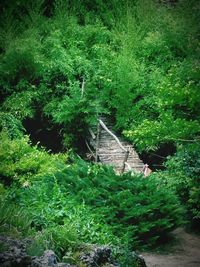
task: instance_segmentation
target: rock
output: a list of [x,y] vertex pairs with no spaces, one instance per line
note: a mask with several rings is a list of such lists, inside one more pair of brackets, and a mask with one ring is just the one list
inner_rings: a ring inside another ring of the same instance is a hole
[[[34,256],[34,257],[29,256],[26,252],[26,248],[27,244],[31,242],[31,240],[23,240],[23,241],[0,236],[0,243],[1,247],[0,258],[0,266],[3,267],[78,267],[68,263],[58,263],[54,251],[50,250],[46,250],[41,257]],[[87,267],[107,266],[108,267],[119,267],[122,265],[119,263],[114,261],[112,257],[112,249],[108,246],[101,246],[89,245],[85,246],[81,249],[82,253],[80,257],[80,261]],[[138,267],[146,267],[145,261],[144,261],[143,257],[139,255],[132,251],[128,256],[134,264]],[[123,251],[119,251],[119,255],[126,255],[127,257],[127,252]]]
[[58,262],[57,267],[76,267],[78,266],[68,264],[66,263],[59,263]]
[[[80,257],[80,259],[86,266],[87,267],[105,266],[110,267],[119,267],[122,265],[119,263],[114,261],[114,259],[112,257],[112,250],[110,247],[106,246],[94,246],[90,247],[89,252],[88,251],[83,253]],[[131,264],[134,264],[134,266],[141,267],[147,267],[144,258],[140,255],[139,255],[134,252],[133,252],[128,255],[130,258]],[[119,250],[118,252],[121,256],[126,254],[127,253],[122,250]]]
[[135,258],[135,261],[138,265],[140,267],[147,267],[144,259],[142,255],[139,255],[134,252],[132,252],[132,256],[134,260]]
[[76,266],[64,263],[58,263],[56,257],[55,253],[51,250],[46,250],[41,257],[35,257],[37,256],[32,257],[28,255],[27,256],[26,249],[27,243],[31,242],[30,240],[26,240],[20,241],[18,240],[0,236],[0,243],[3,251],[0,254],[0,266],[3,267],[76,267]]
[[43,252],[45,253],[40,257],[33,257],[31,265],[31,267],[57,267],[57,261],[55,253],[51,250],[47,250]]
[[55,253],[51,250],[46,250],[41,257],[33,257],[32,259],[31,266],[29,267],[76,267],[75,265],[71,265],[66,263],[58,263],[56,257]]
[[1,247],[2,245],[4,252],[3,250],[0,254],[0,266],[3,267],[25,267],[30,265],[31,261],[31,257],[26,254],[26,244],[25,246],[26,241],[22,242],[22,241],[12,239],[7,237],[2,237],[1,235],[0,239]]
[[41,257],[33,257],[30,267],[76,267],[76,266],[65,263],[58,263],[56,257],[55,253],[51,250],[46,250]]
[[80,256],[80,260],[84,263],[85,263],[87,267],[94,267],[99,266],[102,264],[106,263],[110,263],[111,261],[111,249],[107,246],[104,246],[100,247],[96,247],[92,248],[90,252],[84,253]]

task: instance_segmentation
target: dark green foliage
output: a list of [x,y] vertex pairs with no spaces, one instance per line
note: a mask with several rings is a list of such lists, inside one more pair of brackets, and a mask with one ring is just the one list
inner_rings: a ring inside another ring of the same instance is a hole
[[0,212],[1,216],[0,221],[0,233],[4,235],[8,235],[15,236],[19,238],[29,235],[34,231],[31,231],[31,219],[28,213],[22,208],[20,208],[14,204],[11,204],[10,202],[2,200],[2,196],[0,196],[1,203],[0,204]]
[[79,165],[75,165],[73,169],[69,168],[63,171],[62,174],[57,174],[58,180],[63,191],[73,196],[73,199],[77,199],[78,202],[82,201],[86,204],[94,208],[94,210],[101,214],[109,225],[111,225],[115,234],[128,241],[129,245],[135,246],[141,244],[152,245],[157,239],[176,227],[181,222],[180,218],[181,210],[179,207],[179,202],[171,190],[160,187],[153,178],[145,179],[141,176],[126,174],[122,176],[115,175],[112,170],[96,166],[88,166],[80,162]]
[[152,245],[162,236],[166,234],[180,224],[181,209],[175,195],[168,189],[160,187],[155,180],[150,178],[146,179],[141,176],[126,174],[122,176],[115,175],[112,169],[107,168],[97,165],[89,165],[81,160],[75,160],[74,164],[65,166],[64,161],[64,156],[60,155],[49,155],[44,151],[38,151],[37,147],[31,147],[28,143],[28,139],[25,138],[10,140],[5,133],[2,134],[1,165],[0,171],[6,185],[7,180],[12,182],[16,180],[18,185],[22,184],[22,189],[11,191],[9,199],[21,206],[26,208],[26,210],[32,219],[32,225],[36,230],[48,232],[53,227],[64,226],[73,228],[76,234],[78,234],[77,240],[81,240],[86,242],[103,243],[116,243],[114,235],[120,238],[121,242],[133,246],[144,244]]
[[[0,169],[2,204],[1,208],[4,215],[1,221],[1,232],[16,233],[20,235],[30,235],[30,228],[36,239],[28,250],[32,255],[41,253],[46,248],[54,248],[59,256],[72,257],[83,242],[118,245],[132,248],[147,245],[151,246],[181,223],[182,208],[175,194],[185,203],[189,219],[199,223],[199,152],[200,116],[198,103],[200,99],[199,82],[200,73],[199,56],[199,1],[178,1],[174,6],[162,4],[154,0],[68,1],[63,0],[45,1],[28,1],[20,0],[1,3],[2,17],[0,24],[0,97],[1,101],[0,114]],[[116,128],[141,151],[155,150],[164,144],[170,143],[177,147],[177,154],[167,162],[167,170],[147,178],[137,175],[126,174],[122,176],[116,176],[111,169],[97,165],[87,164],[68,155],[57,154],[52,156],[44,150],[30,144],[29,138],[23,135],[26,122],[40,120],[37,132],[41,132],[44,128],[55,129],[62,141],[64,150],[74,150],[90,125],[96,124],[97,116],[102,113],[109,114],[116,123]],[[131,265],[127,256],[127,262],[123,255],[124,266]]]
[[6,112],[0,112],[0,131],[6,131],[10,138],[19,138],[23,136],[24,129],[20,120],[15,117],[15,116],[10,113]]
[[[15,189],[8,194],[7,198],[10,203],[16,203],[23,211],[25,208],[27,213],[31,219],[31,227],[36,231],[34,244],[33,245],[35,250],[39,245],[39,252],[43,247],[54,249],[59,257],[63,257],[70,251],[74,251],[85,243],[98,244],[122,245],[119,240],[112,232],[112,228],[106,224],[102,216],[83,203],[77,201],[70,195],[62,192],[55,179],[55,177],[48,175],[41,177],[43,179],[35,183],[32,186],[28,185],[27,187],[19,189]],[[23,231],[27,234],[27,231]]]
[[83,134],[88,124],[94,122],[98,113],[103,112],[111,113],[115,117],[118,129],[123,130],[125,135],[129,140],[134,141],[140,150],[154,150],[162,144],[168,142],[178,143],[182,139],[195,139],[200,132],[198,103],[200,98],[198,87],[199,81],[198,18],[198,3],[194,1],[180,1],[176,6],[170,7],[159,4],[155,1],[113,1],[108,2],[104,1],[53,1],[47,8],[44,1],[37,1],[31,4],[22,1],[4,10],[5,21],[1,24],[1,34],[2,62],[0,70],[1,76],[2,95],[5,100],[2,108],[21,120],[36,116],[39,112],[41,117],[48,117],[49,122],[55,125],[59,125],[76,140]]
[[198,227],[199,222],[200,218],[200,187],[199,189],[200,177],[200,144],[192,144],[185,146],[179,148],[175,156],[170,159],[167,163],[168,170],[169,174],[168,182],[170,186],[174,186],[174,187],[182,202],[182,203],[186,205],[188,213],[188,219],[191,220],[194,225]]
[[42,180],[34,183],[33,185],[23,189],[15,190],[15,194],[10,194],[9,199],[22,207],[26,207],[26,210],[32,220],[32,226],[38,231],[42,231],[42,233],[54,248],[58,254],[63,256],[68,247],[79,246],[80,242],[105,244],[108,243],[116,245],[120,243],[128,246],[134,248],[144,245],[149,247],[155,244],[161,238],[181,223],[181,209],[178,201],[173,192],[168,189],[162,188],[153,178],[146,179],[141,176],[127,174],[122,176],[116,176],[111,169],[103,168],[100,166],[87,165],[79,160],[75,165],[69,166],[62,171],[61,170],[54,174],[54,177],[49,175],[41,176]]
[[[65,131],[76,136],[83,132],[87,125],[98,111],[104,110],[99,104],[102,100],[98,97],[101,94],[100,89],[107,80],[100,81],[108,67],[109,58],[112,58],[112,49],[109,45],[112,35],[110,31],[99,22],[82,27],[76,22],[76,18],[66,14],[63,16],[58,12],[63,12],[59,7],[59,1],[57,1],[55,12],[55,16],[53,20],[47,20],[42,24],[28,23],[29,19],[36,21],[40,15],[38,5],[29,6],[24,3],[19,3],[30,11],[27,16],[23,16],[23,23],[27,22],[28,26],[24,28],[21,34],[13,38],[12,42],[8,43],[2,56],[1,74],[2,96],[6,99],[2,107],[3,110],[11,111],[12,114],[21,120],[32,117],[39,113],[44,117],[48,117],[51,123],[62,125]],[[3,30],[1,34],[6,34]]]

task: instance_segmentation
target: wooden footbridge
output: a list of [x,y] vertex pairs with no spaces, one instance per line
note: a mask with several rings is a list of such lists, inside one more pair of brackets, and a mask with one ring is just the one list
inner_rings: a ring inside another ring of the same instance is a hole
[[96,128],[89,129],[89,134],[88,141],[85,142],[90,152],[90,155],[94,158],[96,162],[100,162],[104,164],[113,166],[114,169],[117,174],[122,174],[122,173],[130,171],[138,173],[142,173],[146,176],[148,175],[150,170],[147,164],[144,164],[140,158],[132,145],[118,137],[114,134],[112,130],[113,126],[111,122],[109,122],[106,118],[102,117],[98,121],[97,127]]

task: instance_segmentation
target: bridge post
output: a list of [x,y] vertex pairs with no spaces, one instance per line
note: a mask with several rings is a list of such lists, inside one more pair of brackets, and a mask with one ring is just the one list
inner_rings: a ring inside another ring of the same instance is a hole
[[95,158],[95,162],[99,161],[98,160],[98,156],[99,144],[99,140],[100,128],[100,124],[98,121],[97,128],[96,141],[96,145]]
[[127,160],[129,156],[129,151],[128,149],[125,153],[124,161],[123,162],[123,166],[121,172],[122,173],[124,173]]

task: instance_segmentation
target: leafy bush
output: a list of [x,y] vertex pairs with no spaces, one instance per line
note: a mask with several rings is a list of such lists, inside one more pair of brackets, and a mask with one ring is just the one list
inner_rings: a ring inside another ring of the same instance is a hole
[[[3,111],[8,111],[14,116],[21,120],[27,117],[36,117],[38,113],[43,117],[47,117],[51,124],[60,125],[68,135],[74,136],[76,141],[83,134],[87,125],[95,120],[97,114],[104,112],[112,114],[117,123],[117,128],[123,131],[128,139],[135,142],[139,149],[144,150],[154,149],[164,143],[163,139],[172,140],[176,144],[178,139],[190,138],[194,139],[199,133],[199,115],[198,106],[199,92],[198,88],[199,82],[198,15],[199,9],[196,1],[181,1],[172,8],[159,4],[155,1],[126,1],[121,3],[101,1],[82,3],[76,1],[72,3],[63,1],[52,1],[46,11],[51,18],[47,20],[42,3],[27,4],[23,0],[13,6],[8,3],[3,13],[4,19],[1,26],[0,43],[2,50],[2,63],[0,67],[3,105]],[[170,127],[170,133],[167,126],[172,123],[174,127]],[[26,16],[22,11],[27,9]],[[159,139],[157,133],[161,133]]]
[[1,139],[0,148],[0,173],[1,177],[6,184],[8,184],[11,182],[16,181],[22,184],[25,182],[31,182],[32,178],[44,174],[50,173],[57,170],[58,166],[62,166],[67,158],[66,155],[59,154],[50,156],[44,149],[38,150],[37,146],[31,146],[28,136],[23,137],[11,140],[6,132],[0,132],[0,141]]
[[158,121],[149,120],[145,119],[136,129],[124,131],[124,135],[133,141],[137,143],[138,149],[143,150],[155,150],[162,144],[172,142],[180,142],[185,140],[183,139],[190,139],[194,138],[198,134],[200,130],[200,126],[198,121],[190,121],[183,119],[179,119],[181,118],[176,119],[169,113],[165,113],[160,117]]
[[23,136],[24,129],[22,124],[21,121],[14,116],[10,113],[6,112],[1,112],[0,110],[0,131],[6,131],[8,135],[11,139],[14,138],[19,138]]
[[167,183],[175,189],[182,202],[186,206],[188,213],[188,219],[191,220],[193,225],[198,227],[199,222],[200,218],[200,192],[199,185],[200,169],[199,165],[200,161],[199,162],[200,154],[200,144],[188,144],[190,145],[180,146],[175,156],[170,158],[167,162],[167,168],[168,174]]
[[197,59],[200,55],[197,46],[197,15],[193,11],[197,7],[197,3],[192,0],[190,5],[186,1],[182,1],[172,8],[159,5],[154,1],[144,1],[136,1],[132,6],[130,2],[126,11],[119,19],[118,23],[115,28],[116,37],[119,45],[119,51],[114,59],[116,63],[111,69],[113,80],[109,105],[112,109],[117,122],[118,129],[122,130],[127,138],[135,144],[138,149],[143,150],[154,150],[160,146],[165,140],[172,141],[176,144],[181,142],[183,143],[182,139],[195,139],[199,134],[199,111],[197,110],[199,95],[199,64]]
[[0,222],[0,231],[1,235],[9,235],[14,236],[20,238],[34,233],[31,230],[31,219],[29,215],[24,209],[20,208],[16,205],[4,200],[1,195],[0,211],[1,215]]
[[[2,109],[3,110],[9,112],[12,114],[21,121],[24,119],[28,118],[32,118],[34,115],[34,107],[32,103],[34,98],[35,101],[37,94],[38,93],[33,91],[27,90],[24,92],[14,94],[16,93],[13,93],[8,99],[7,98],[3,104]],[[34,90],[34,86],[32,86],[28,85],[33,88]]]
[[181,223],[181,209],[178,201],[174,193],[166,187],[159,187],[159,183],[155,180],[151,178],[145,179],[141,176],[126,174],[119,176],[115,175],[113,171],[104,167],[98,166],[88,166],[80,162],[71,168],[67,168],[60,173],[57,173],[56,176],[63,192],[70,195],[79,202],[83,202],[102,215],[105,221],[112,226],[112,231],[123,240],[133,246],[144,244],[152,245],[161,237],[169,232]]
[[61,257],[65,256],[70,250],[75,251],[78,247],[84,243],[117,245],[121,243],[118,238],[113,235],[111,227],[107,225],[101,215],[97,213],[88,206],[75,200],[72,196],[62,192],[55,179],[53,176],[43,176],[41,181],[34,182],[34,184],[22,189],[14,189],[7,197],[10,203],[16,203],[23,209],[25,209],[31,219],[31,227],[40,233],[37,234],[34,242],[29,249],[31,254],[31,249],[39,253],[46,247],[54,249],[58,256]]
[[55,169],[50,173],[46,169],[46,176],[38,171],[39,180],[29,184],[10,195],[10,199],[21,206],[25,207],[32,220],[32,224],[36,230],[49,229],[60,225],[64,227],[59,231],[64,231],[65,227],[70,228],[78,236],[78,240],[85,242],[118,244],[120,239],[123,244],[127,244],[132,247],[136,246],[145,245],[151,246],[158,240],[167,234],[181,223],[181,209],[178,201],[172,191],[167,188],[159,186],[155,179],[151,178],[145,179],[141,176],[126,174],[122,176],[118,176],[114,174],[113,170],[99,165],[88,165],[81,160],[77,160],[73,165]]
[[[61,129],[65,144],[80,137],[86,128],[96,120],[97,115],[102,113],[111,114],[119,130],[141,150],[154,150],[165,142],[172,142],[176,145],[184,143],[185,139],[198,140],[200,115],[198,107],[199,95],[199,14],[198,1],[180,1],[172,8],[152,0],[132,1],[70,1],[54,0],[44,9],[45,2],[37,0],[30,4],[26,1],[6,2],[3,11],[3,18],[0,23],[0,47],[1,51],[0,80],[1,91],[0,136],[0,172],[2,181],[7,185],[16,181],[20,188],[9,190],[8,202],[15,201],[20,207],[24,207],[32,220],[31,226],[38,231],[35,248],[40,253],[44,247],[52,246],[61,257],[69,247],[75,250],[75,243],[84,242],[122,244],[127,244],[132,247],[144,244],[152,245],[161,237],[179,225],[181,213],[178,200],[171,190],[176,191],[182,201],[186,201],[190,217],[199,220],[198,160],[194,161],[199,156],[197,144],[187,146],[168,162],[168,172],[163,172],[163,182],[153,176],[146,179],[140,176],[127,174],[117,177],[112,170],[96,165],[88,165],[79,160],[70,166],[65,164],[67,155],[51,155],[36,146],[31,146],[28,137],[23,137],[23,121],[27,118],[44,118],[48,125]],[[27,224],[19,221],[22,231],[28,232]],[[8,211],[16,213],[11,206]],[[10,214],[7,218],[13,223]]]

